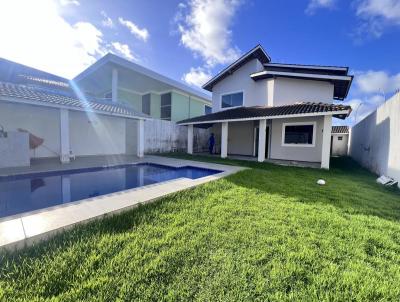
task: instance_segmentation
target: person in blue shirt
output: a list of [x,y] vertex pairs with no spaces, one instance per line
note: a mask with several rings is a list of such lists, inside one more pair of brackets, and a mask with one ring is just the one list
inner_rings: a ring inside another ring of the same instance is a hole
[[208,141],[209,145],[209,153],[212,154],[213,154],[214,144],[215,146],[215,140],[214,133],[211,133],[210,137]]

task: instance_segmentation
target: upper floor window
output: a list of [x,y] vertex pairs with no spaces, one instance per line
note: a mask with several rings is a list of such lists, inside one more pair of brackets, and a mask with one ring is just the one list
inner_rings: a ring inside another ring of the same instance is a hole
[[282,146],[305,146],[311,147],[315,146],[315,132],[316,124],[313,122],[309,123],[284,123],[282,131]]
[[205,105],[205,112],[204,112],[207,116],[207,114],[211,114],[212,112],[212,107],[210,106]]
[[239,92],[235,93],[225,94],[221,96],[221,107],[224,108],[234,107],[243,106],[243,92]]
[[147,94],[142,96],[142,112],[145,114],[150,115],[150,113],[151,95],[149,94]]
[[171,93],[161,94],[161,119],[166,120],[171,120],[171,97],[172,99]]

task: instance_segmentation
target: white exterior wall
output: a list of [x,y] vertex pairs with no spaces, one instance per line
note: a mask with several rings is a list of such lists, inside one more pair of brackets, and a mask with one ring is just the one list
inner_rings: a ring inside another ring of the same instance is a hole
[[[244,155],[253,156],[254,148],[254,134],[255,122],[251,121],[245,122],[228,122],[228,155]],[[213,132],[215,136],[215,152],[219,153],[221,150],[221,122],[213,125],[211,132]]]
[[225,109],[230,109],[228,108],[221,108],[221,95],[228,93],[244,91],[244,106],[248,106],[267,105],[267,98],[268,94],[266,81],[256,82],[249,77],[251,73],[262,70],[262,66],[257,59],[253,59],[234,72],[234,73],[228,76],[214,86],[212,92],[212,111],[215,112]]
[[251,73],[262,70],[259,60],[255,59],[247,63],[230,75],[219,82],[213,87],[212,94],[212,110],[215,112],[230,108],[221,108],[221,96],[228,93],[243,92],[244,96],[244,101],[243,106],[278,106],[307,101],[310,102],[319,102],[332,103],[334,94],[334,85],[328,82],[298,79],[284,78],[280,77],[273,79],[268,79],[255,81],[250,78]]
[[332,103],[334,94],[334,85],[328,82],[306,80],[285,78],[277,78],[274,80],[273,95],[273,106],[279,106],[284,105],[293,104],[297,102],[317,102]]
[[[270,159],[293,160],[298,161],[317,162],[321,162],[322,150],[323,126],[324,118],[322,115],[317,117],[298,118],[282,119],[273,119],[271,124],[270,133],[271,137],[270,152]],[[282,146],[282,131],[283,123],[295,123],[298,122],[316,122],[315,141],[315,147],[289,146]]]
[[3,125],[6,131],[16,131],[20,128],[27,130],[33,134],[44,139],[43,147],[41,146],[35,150],[30,150],[30,157],[58,157],[60,153],[60,110],[56,109],[18,104],[4,102],[0,101],[0,124]]
[[[126,151],[126,127],[124,118],[111,117],[102,115],[69,110],[69,127],[70,149],[75,156],[90,155],[124,154]],[[39,137],[44,139],[44,143],[35,150],[30,150],[30,158],[59,157],[61,152],[60,145],[60,109],[56,109],[39,106],[34,106],[4,102],[0,101],[0,122],[4,127],[6,131],[17,131],[18,127],[24,129]],[[136,141],[132,142],[136,145]]]
[[29,142],[29,134],[27,133],[11,131],[12,132],[7,132],[7,137],[0,137],[0,168],[11,167],[28,166],[30,165]]
[[351,135],[350,142],[349,154],[363,166],[380,175],[384,174],[397,180],[400,182],[400,93],[398,93],[382,105],[374,112],[356,125],[351,128],[350,135]]
[[70,127],[70,146],[71,150],[76,156],[97,155],[125,154],[126,150],[125,133],[125,118],[112,117],[90,113],[86,113],[75,111],[70,111],[69,117]]
[[248,122],[234,122],[228,123],[229,130],[228,135],[228,154],[237,155],[247,155],[252,156],[254,151],[254,124],[253,120]]
[[[331,155],[334,156],[346,156],[348,153],[348,141],[349,135],[347,134],[332,134],[332,149]],[[342,140],[337,139],[342,136]]]

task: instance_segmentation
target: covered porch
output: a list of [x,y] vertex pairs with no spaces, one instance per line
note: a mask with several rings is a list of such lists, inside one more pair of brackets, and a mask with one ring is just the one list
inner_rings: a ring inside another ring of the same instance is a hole
[[332,123],[332,117],[345,118],[350,112],[351,108],[347,106],[328,104],[301,103],[293,105],[274,107],[241,107],[223,111],[179,122],[188,127],[188,143],[187,152],[193,155],[193,127],[211,127],[215,137],[216,144],[213,152],[217,154],[222,158],[233,158],[239,156],[243,159],[257,160],[258,162],[271,161],[282,164],[294,164],[300,166],[309,166],[329,169]]

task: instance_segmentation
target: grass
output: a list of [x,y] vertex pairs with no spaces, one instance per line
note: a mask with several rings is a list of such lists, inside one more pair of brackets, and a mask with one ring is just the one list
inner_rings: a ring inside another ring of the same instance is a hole
[[[385,188],[375,183],[375,176],[362,169],[349,159],[334,159],[331,171],[277,166],[271,164],[223,160],[225,164],[245,165],[251,168],[226,178],[166,197],[155,203],[118,215],[75,228],[39,245],[11,254],[0,254],[0,300],[9,301],[133,301],[326,301],[400,301],[400,195],[398,190]],[[184,158],[220,162],[217,158],[172,155]],[[317,178],[326,178],[327,186],[316,186]]]

